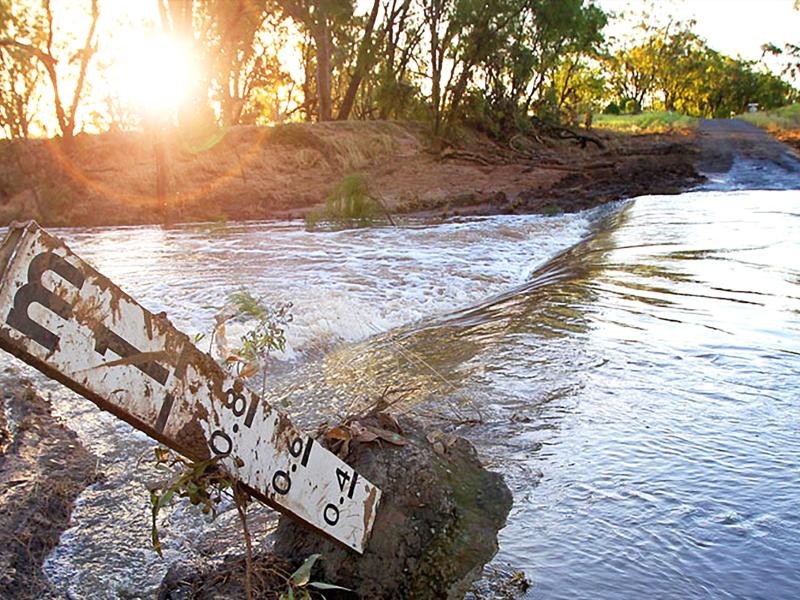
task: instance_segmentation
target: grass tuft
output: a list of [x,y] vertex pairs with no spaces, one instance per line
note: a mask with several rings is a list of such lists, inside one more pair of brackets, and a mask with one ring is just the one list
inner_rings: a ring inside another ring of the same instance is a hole
[[360,174],[351,174],[343,177],[326,201],[326,207],[311,212],[306,215],[306,227],[312,229],[322,222],[345,224],[370,225],[381,212],[381,206],[370,194],[368,183],[364,175]]

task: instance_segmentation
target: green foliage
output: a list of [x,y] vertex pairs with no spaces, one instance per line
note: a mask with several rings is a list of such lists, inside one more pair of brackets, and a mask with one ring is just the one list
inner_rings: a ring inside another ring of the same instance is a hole
[[[270,353],[284,351],[286,342],[285,329],[293,319],[291,311],[293,305],[289,302],[270,305],[263,300],[252,295],[249,291],[242,289],[229,295],[227,305],[216,315],[216,326],[214,334],[220,356],[228,370],[244,380],[260,372],[265,381]],[[225,324],[230,321],[251,324],[250,328],[240,337],[239,345],[232,350],[228,347]]]
[[613,114],[603,114],[595,115],[593,123],[594,127],[631,132],[647,132],[652,133],[680,129],[689,129],[697,126],[698,119],[673,112],[659,112],[655,111],[636,114],[617,115]]
[[337,185],[334,191],[327,199],[326,204],[328,215],[343,219],[365,220],[373,216],[377,209],[375,201],[371,198],[366,178],[360,174],[352,174],[344,177]]
[[287,589],[280,595],[280,600],[310,600],[312,596],[312,590],[328,591],[335,590],[350,592],[353,590],[339,586],[323,582],[311,581],[311,576],[312,570],[315,564],[320,558],[321,554],[311,554],[304,562],[287,580]]
[[[621,43],[605,34],[609,16],[592,0],[402,0],[359,4],[351,0],[287,0],[276,3],[261,1],[191,0],[161,3],[165,32],[186,38],[199,68],[190,95],[177,110],[184,151],[201,152],[219,144],[232,124],[343,118],[424,120],[430,124],[436,143],[466,123],[506,141],[530,127],[530,116],[576,124],[605,107],[607,114],[653,111],[677,112],[692,116],[725,117],[743,112],[752,101],[769,110],[798,100],[797,91],[759,63],[733,58],[714,50],[694,30],[694,23],[669,18],[659,22],[653,13],[631,23],[635,35]],[[48,24],[42,2],[0,1],[0,81],[0,125],[8,137],[27,136],[37,108],[53,94],[48,66],[58,64],[61,93],[79,87],[77,73],[94,53],[96,37],[89,36],[82,50],[80,36],[68,42],[69,53],[36,59],[47,44]],[[308,216],[309,227],[321,220],[368,220],[379,211],[362,182],[342,182],[322,210]],[[291,123],[264,136],[271,141],[328,152],[336,143],[320,140],[310,132]],[[785,64],[784,75],[800,74],[800,44],[764,44],[764,52],[778,56]],[[65,139],[86,123],[81,109],[76,124],[70,99],[65,97],[55,111]],[[278,56],[296,40],[303,68],[285,70]],[[98,33],[101,48],[108,33],[101,19]],[[85,87],[91,90],[96,69],[88,69]],[[66,23],[56,22],[53,31],[63,31]],[[345,170],[361,170],[362,164],[351,164]],[[84,0],[84,17],[92,4]]]
[[540,213],[547,216],[555,216],[563,214],[563,208],[557,205],[551,204],[547,204],[540,209]]
[[630,115],[637,114],[641,112],[641,105],[639,101],[633,98],[627,98],[621,103],[622,107],[621,113]]
[[308,213],[305,218],[306,227],[310,229],[315,227],[321,222],[328,222],[340,224],[346,224],[369,225],[383,211],[381,205],[370,193],[368,183],[364,175],[358,174],[351,174],[342,178],[334,190],[327,199],[325,208]]
[[163,474],[165,478],[150,486],[151,513],[152,519],[151,538],[154,549],[161,557],[162,553],[157,521],[161,509],[171,504],[175,498],[188,498],[193,505],[200,505],[203,513],[215,515],[217,505],[221,502],[223,494],[233,486],[230,476],[221,468],[218,458],[200,462],[191,462],[159,446],[155,451],[155,468]]
[[[604,57],[604,67],[608,74],[612,95],[625,112],[636,112],[644,107],[700,117],[726,117],[743,112],[749,103],[756,102],[767,108],[774,108],[789,102],[794,93],[790,85],[777,76],[762,69],[755,62],[728,57],[709,47],[706,41],[693,32],[693,22],[670,21],[665,24],[652,23],[645,14],[637,29],[640,33],[639,38]],[[637,103],[637,109],[628,110],[630,99]],[[779,50],[770,45],[767,51]]]
[[[484,124],[482,128],[508,139],[519,132],[531,112],[547,121],[576,120],[576,115],[599,103],[603,94],[602,74],[588,64],[603,43],[601,32],[607,21],[605,13],[593,4],[587,4],[580,0],[543,0],[534,4],[517,0],[504,0],[490,4],[472,2],[473,11],[459,11],[460,3],[454,2],[454,13],[465,20],[456,27],[459,40],[468,35],[474,40],[456,44],[453,59],[461,70],[461,79],[451,78],[442,91],[441,100],[445,119],[451,124],[464,116],[459,102],[468,96],[469,85],[474,84],[482,97],[468,105],[470,121]],[[485,84],[478,85],[475,76],[479,71]]]

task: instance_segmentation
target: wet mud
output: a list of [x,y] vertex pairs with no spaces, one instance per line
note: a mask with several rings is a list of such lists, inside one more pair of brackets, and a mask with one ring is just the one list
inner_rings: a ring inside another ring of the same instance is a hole
[[68,429],[53,416],[48,401],[36,393],[32,385],[11,368],[6,368],[0,375],[0,490],[0,596],[7,599],[47,597],[50,587],[41,570],[42,564],[50,550],[58,543],[61,533],[67,528],[74,502],[80,492],[101,477],[96,468],[98,462],[79,442],[75,433]]

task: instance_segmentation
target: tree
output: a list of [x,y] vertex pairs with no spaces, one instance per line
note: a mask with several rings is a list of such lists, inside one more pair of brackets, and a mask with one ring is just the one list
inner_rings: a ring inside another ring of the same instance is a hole
[[589,68],[587,62],[597,55],[603,39],[602,32],[607,20],[606,14],[593,4],[586,4],[581,0],[537,0],[521,3],[521,10],[513,14],[500,33],[501,42],[490,50],[480,65],[480,72],[486,82],[485,104],[491,120],[499,124],[499,130],[511,133],[528,122],[530,111],[557,120],[566,104],[578,104],[584,101],[581,97],[586,91],[589,97],[588,89],[579,88],[578,81],[589,84]]
[[[42,73],[39,62],[30,60],[29,52],[15,45],[0,46],[0,124],[9,138],[28,137],[31,124],[35,116],[35,101],[38,95],[38,87]],[[36,21],[36,16],[24,8],[15,10],[10,0],[1,0],[0,5],[0,36],[4,39],[35,39],[43,29]]]
[[339,109],[337,120],[347,120],[352,110],[360,86],[370,67],[377,58],[374,53],[374,49],[378,42],[372,38],[380,6],[380,0],[373,0],[373,4],[365,25],[361,42],[358,47],[356,63],[350,76],[350,81]]
[[[67,105],[62,99],[58,69],[59,60],[54,53],[54,35],[55,31],[53,14],[50,0],[43,0],[42,4],[44,24],[42,30],[29,32],[24,38],[25,31],[16,31],[21,37],[0,37],[0,47],[19,49],[28,60],[37,60],[46,72],[51,84],[56,118],[66,148],[71,148],[77,122],[77,112],[84,90],[88,66],[97,49],[95,35],[99,15],[98,0],[91,0],[90,9],[90,21],[83,46],[66,61],[67,65],[78,64],[78,70],[74,77],[74,85],[71,99]],[[37,15],[36,22],[41,23],[42,15]]]
[[317,116],[320,121],[328,121],[333,119],[333,107],[331,89],[331,85],[333,70],[333,61],[334,41],[332,37],[332,30],[337,21],[346,21],[353,16],[353,5],[351,0],[321,0],[317,1],[303,0],[277,0],[287,15],[307,30],[313,40],[316,54],[316,66],[315,71],[317,102]]
[[214,88],[212,93],[219,99],[222,125],[234,125],[240,123],[244,112],[256,89],[275,88],[284,77],[277,55],[276,40],[273,33],[266,41],[262,35],[267,24],[271,33],[279,30],[281,20],[276,8],[266,0],[206,0],[203,6],[203,14],[207,20],[205,42],[208,48],[208,55],[213,67]]
[[381,58],[378,64],[375,76],[376,82],[375,101],[379,118],[406,116],[406,111],[421,95],[411,72],[412,62],[416,60],[418,48],[425,31],[424,22],[418,15],[411,0],[391,0],[384,5],[384,19],[381,25],[382,48],[379,50]]

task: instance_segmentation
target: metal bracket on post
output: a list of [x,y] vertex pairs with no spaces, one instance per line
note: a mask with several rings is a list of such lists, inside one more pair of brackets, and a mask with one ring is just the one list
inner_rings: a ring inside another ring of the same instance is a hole
[[153,315],[34,222],[13,226],[0,248],[0,347],[166,445],[196,461],[218,456],[222,465],[258,499],[362,554],[366,546],[382,492],[309,436],[302,434],[290,421],[221,369],[211,357],[199,350],[164,317]]

